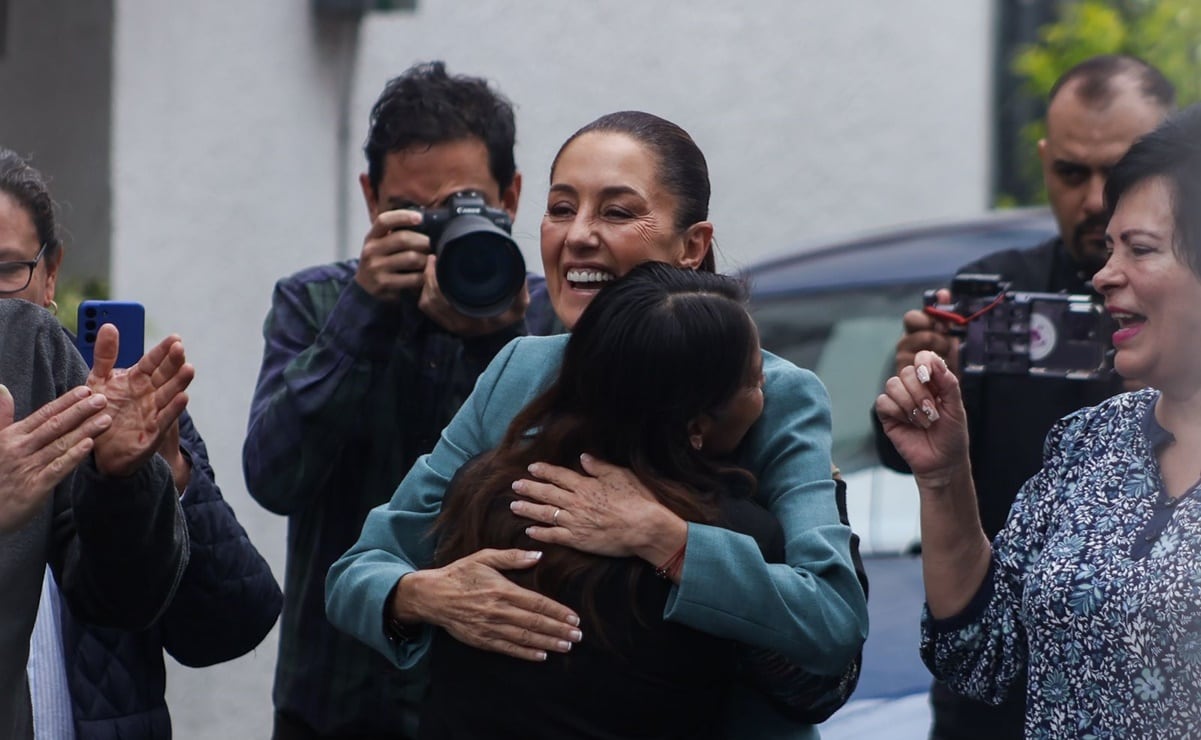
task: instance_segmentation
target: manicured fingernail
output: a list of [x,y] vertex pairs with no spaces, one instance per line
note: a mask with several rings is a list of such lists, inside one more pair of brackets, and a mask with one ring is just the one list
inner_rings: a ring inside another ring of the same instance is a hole
[[530,526],[532,527],[527,527],[524,531],[524,533],[528,536],[534,537],[533,536],[535,532],[535,527]]
[[570,639],[574,642],[580,642],[582,639],[582,632],[579,630],[573,630],[570,634]]
[[931,378],[929,368],[924,365],[919,365],[916,369],[916,374],[919,381],[924,384],[929,382]]
[[566,619],[567,623],[573,626],[579,626],[580,622],[578,616],[574,615],[569,615]]
[[524,488],[524,481],[520,480],[516,480],[511,484],[511,488],[515,491],[521,492]]
[[542,661],[546,661],[548,657],[547,653],[544,651],[537,651],[536,656],[537,660]]
[[538,475],[538,471],[540,470],[540,465],[537,463],[532,463],[526,468],[531,474]]
[[581,462],[589,462],[593,460],[592,456],[586,453],[582,453],[580,456]]
[[922,401],[921,407],[928,420],[932,422],[939,420],[939,413],[931,400],[926,399]]
[[512,512],[517,512],[520,508],[520,502],[514,501],[510,503],[509,507]]
[[556,648],[561,652],[570,652],[573,643],[566,641],[558,641],[556,644]]
[[[524,559],[538,561],[542,556],[542,551],[525,551],[524,555]],[[529,530],[527,528],[527,533]]]

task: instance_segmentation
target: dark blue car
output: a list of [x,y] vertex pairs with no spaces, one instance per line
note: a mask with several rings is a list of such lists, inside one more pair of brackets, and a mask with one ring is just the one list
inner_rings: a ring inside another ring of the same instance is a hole
[[957,268],[987,254],[1007,248],[1034,246],[1055,234],[1055,223],[1047,209],[1000,212],[974,220],[896,229],[854,239],[801,246],[790,255],[761,262],[741,271],[750,284],[752,307],[765,348],[817,373],[831,394],[833,413],[833,458],[847,479],[851,522],[861,536],[863,553],[892,553],[913,550],[919,543],[917,494],[911,479],[883,468],[874,452],[869,413],[885,379],[892,373],[894,351],[904,312],[921,306],[924,290],[946,286]]

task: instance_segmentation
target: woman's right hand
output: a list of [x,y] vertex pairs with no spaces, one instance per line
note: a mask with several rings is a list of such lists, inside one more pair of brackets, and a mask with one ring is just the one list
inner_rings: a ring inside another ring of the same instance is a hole
[[441,627],[457,640],[472,647],[530,661],[545,661],[549,652],[567,653],[582,638],[579,617],[570,609],[542,595],[518,586],[499,571],[530,568],[537,563],[541,553],[515,549],[505,550],[486,549],[455,561],[441,568],[415,571],[401,578],[393,593],[389,614],[407,623],[424,622]]
[[24,524],[35,515],[47,497],[87,456],[93,448],[95,437],[111,426],[113,418],[106,411],[107,399],[83,386],[73,389],[35,411],[20,421],[14,422],[14,399],[6,387],[0,385],[0,531],[10,531]]
[[957,378],[938,354],[924,349],[916,354],[912,365],[902,368],[899,374],[886,381],[884,391],[876,400],[876,412],[886,434],[918,479],[944,476],[953,469],[966,464],[968,453],[968,438],[965,414]]

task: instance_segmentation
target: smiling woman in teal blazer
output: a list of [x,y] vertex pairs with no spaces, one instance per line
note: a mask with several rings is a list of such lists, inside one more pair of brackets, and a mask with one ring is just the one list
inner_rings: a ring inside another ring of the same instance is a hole
[[[684,550],[662,618],[743,643],[774,650],[814,673],[839,675],[856,654],[867,632],[866,601],[851,564],[849,528],[839,522],[831,476],[829,398],[816,376],[764,351],[765,409],[737,452],[738,463],[758,478],[757,499],[777,517],[785,534],[786,564],[768,564],[750,536],[665,515],[627,479],[606,470],[572,491],[556,486],[552,506],[532,506],[521,514],[532,519],[534,539],[570,544],[597,554],[639,556],[655,567]],[[496,446],[517,412],[556,378],[566,336],[516,339],[498,354],[431,454],[419,459],[389,503],[370,512],[358,543],[332,566],[327,581],[327,612],[333,624],[375,648],[404,670],[415,667],[429,645],[430,624],[440,626],[462,642],[529,660],[544,660],[547,652],[567,652],[581,637],[577,615],[549,599],[516,586],[497,571],[537,565],[536,555],[520,551],[486,551],[431,570],[434,541],[429,535],[450,478],[465,461]],[[652,115],[626,112],[603,117],[570,137],[556,157],[542,230],[542,250],[548,290],[560,320],[570,329],[601,284],[650,258],[693,269],[712,269],[712,224],[706,221],[709,187],[703,156],[684,130]],[[751,691],[732,697],[730,737],[816,737],[816,731],[783,722]],[[598,539],[574,543],[566,540],[556,517],[573,516],[612,523]],[[563,484],[561,474],[540,476]]]

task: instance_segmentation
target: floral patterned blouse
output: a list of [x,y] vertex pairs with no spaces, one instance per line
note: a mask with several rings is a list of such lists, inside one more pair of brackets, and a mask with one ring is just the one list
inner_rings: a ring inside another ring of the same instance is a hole
[[1165,494],[1156,452],[1175,440],[1153,416],[1159,393],[1149,389],[1121,395],[1066,417],[1047,436],[1044,468],[1022,487],[1006,525],[993,542],[992,566],[980,590],[962,613],[942,621],[923,616],[922,658],[933,673],[962,694],[998,703],[1015,681],[1028,671],[1027,738],[1201,738],[1201,496],[1196,487],[1174,501]]

